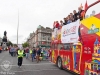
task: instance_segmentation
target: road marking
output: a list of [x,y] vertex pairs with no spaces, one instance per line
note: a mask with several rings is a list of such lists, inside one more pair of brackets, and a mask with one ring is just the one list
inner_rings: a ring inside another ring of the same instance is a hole
[[30,71],[28,72],[39,71],[49,71],[56,70],[60,70],[58,69],[44,69],[40,70],[29,70],[17,71],[13,71],[14,73],[19,72],[25,72]]
[[[26,66],[35,65],[48,65],[53,63],[38,63],[36,64],[22,64],[22,66]],[[17,65],[10,65],[13,66],[19,66]],[[2,66],[1,64],[0,66]]]
[[0,61],[3,60],[4,56],[2,56],[0,60]]

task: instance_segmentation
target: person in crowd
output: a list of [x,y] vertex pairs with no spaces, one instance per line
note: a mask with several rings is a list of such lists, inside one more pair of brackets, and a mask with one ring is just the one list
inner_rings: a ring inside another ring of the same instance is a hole
[[75,9],[73,12],[74,16],[73,14],[74,21],[77,21],[78,19],[77,15],[78,17],[78,14]]
[[14,46],[11,46],[10,51],[11,56],[13,57],[14,56],[14,52],[15,50]]
[[10,50],[11,46],[8,47],[9,53],[10,55]]
[[2,51],[2,47],[0,45],[0,54]]
[[55,27],[54,31],[55,35],[54,37],[56,38],[57,36],[57,32],[60,26],[60,25],[58,21],[56,21]]
[[13,52],[13,56],[16,56],[16,47],[14,45],[13,49],[14,48]]
[[30,58],[29,57],[29,48],[27,47],[25,51],[26,55],[26,59]]
[[48,49],[49,54],[49,58],[51,55],[51,49]]
[[56,21],[54,21],[53,27],[53,31],[55,29]]
[[70,18],[72,22],[74,22],[73,13],[70,13]]
[[43,61],[44,60],[48,59],[47,58],[47,55],[48,51],[47,53],[47,48],[46,48],[43,53],[44,53]]
[[35,47],[33,47],[32,54],[32,63],[36,55],[36,51]]
[[37,64],[40,60],[39,57],[40,59],[41,50],[38,46],[36,53],[36,58]]
[[41,57],[45,56],[43,55],[44,51],[45,48],[42,48],[41,51]]
[[32,59],[32,49],[31,47],[29,51],[30,52],[30,56]]
[[78,17],[80,20],[84,20],[83,19],[82,13],[85,11],[81,9],[83,8],[79,7],[78,10]]
[[58,21],[56,21],[55,28],[59,29],[60,25]]
[[24,52],[22,49],[19,49],[18,52],[18,66],[21,68],[23,60]]
[[63,22],[64,21],[60,20],[60,27],[63,26]]
[[18,50],[20,49],[17,45],[16,49],[16,53],[18,56]]
[[49,55],[49,51],[50,50],[46,49],[46,59],[48,59]]
[[67,23],[67,18],[64,18],[64,22],[63,25],[66,25]]
[[71,23],[72,21],[70,17],[70,15],[68,15],[67,20],[68,18],[67,24]]

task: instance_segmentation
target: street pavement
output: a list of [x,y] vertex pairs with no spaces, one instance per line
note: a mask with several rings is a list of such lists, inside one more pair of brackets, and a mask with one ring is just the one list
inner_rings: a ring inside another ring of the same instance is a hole
[[[36,63],[35,59],[33,63],[30,59],[28,59],[24,58],[23,60],[23,64],[21,68],[20,69],[17,65],[17,57],[12,57],[8,54],[10,53],[6,51],[4,53],[3,51],[0,55],[0,75],[75,75],[73,74],[72,74],[64,70],[61,70],[56,67],[55,64],[52,63],[48,60],[42,61],[38,63]],[[7,67],[7,63],[11,65],[9,66],[11,67],[7,68],[9,65]],[[2,66],[2,65],[6,65],[6,66]],[[8,71],[9,69],[9,73]]]

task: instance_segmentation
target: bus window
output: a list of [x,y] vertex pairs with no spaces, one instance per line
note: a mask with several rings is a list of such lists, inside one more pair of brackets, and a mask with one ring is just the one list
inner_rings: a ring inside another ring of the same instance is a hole
[[58,48],[60,51],[63,47],[63,45],[62,44],[58,44]]
[[57,44],[54,44],[54,49],[57,49]]
[[54,44],[51,44],[51,48],[54,49]]
[[67,43],[62,45],[64,46],[64,50],[71,50],[71,46],[72,48],[71,44]]

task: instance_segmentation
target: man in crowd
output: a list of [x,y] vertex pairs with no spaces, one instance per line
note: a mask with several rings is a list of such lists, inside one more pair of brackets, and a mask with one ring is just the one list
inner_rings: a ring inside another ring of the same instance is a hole
[[32,54],[32,63],[36,55],[36,51],[35,47],[33,47]]
[[21,49],[19,50],[18,51],[18,66],[21,68],[23,60],[24,52],[25,51]]
[[30,53],[28,46],[25,51],[26,55],[26,60],[29,56],[29,51]]
[[36,53],[36,58],[37,64],[40,60],[40,58],[41,50],[38,46]]
[[15,50],[14,46],[11,46],[10,51],[11,56],[13,57],[14,56],[14,52]]
[[2,47],[0,45],[0,54],[2,51]]

